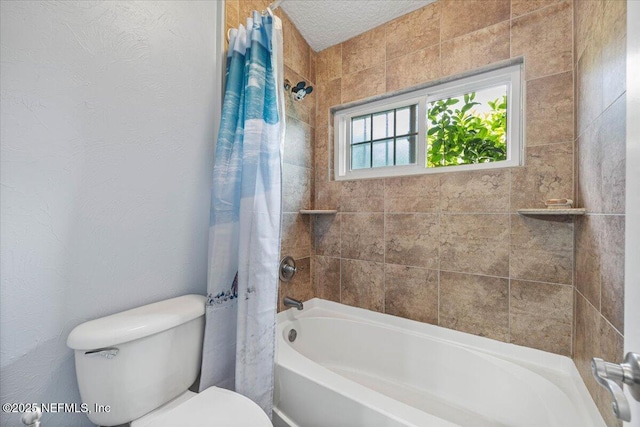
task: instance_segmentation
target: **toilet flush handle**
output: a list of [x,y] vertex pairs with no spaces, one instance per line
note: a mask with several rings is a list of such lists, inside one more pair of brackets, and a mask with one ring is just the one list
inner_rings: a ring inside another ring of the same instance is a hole
[[104,348],[88,351],[87,351],[83,354],[86,356],[101,356],[110,359],[114,357],[118,354],[119,350],[118,348],[113,347],[111,348]]

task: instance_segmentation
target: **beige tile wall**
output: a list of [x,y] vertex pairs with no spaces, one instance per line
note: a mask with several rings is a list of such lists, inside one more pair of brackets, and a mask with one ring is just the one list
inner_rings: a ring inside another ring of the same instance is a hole
[[[316,54],[281,10],[277,12],[284,22],[285,77],[294,83],[303,79],[316,87],[310,98],[298,104],[287,99],[287,126],[282,253],[294,256],[302,268],[292,283],[281,284],[281,293],[304,300],[315,296],[571,356],[610,426],[620,425],[610,416],[607,394],[592,381],[587,363],[593,355],[616,361],[622,357],[622,338],[624,206],[624,131],[625,1],[613,0],[441,0]],[[496,171],[456,173],[349,182],[334,182],[330,107],[405,88],[518,56],[526,58],[526,166]],[[514,212],[521,207],[543,207],[543,200],[554,197],[571,197],[590,212],[584,218],[524,218]],[[253,9],[264,10],[268,0],[226,0],[227,28],[238,25]],[[338,208],[338,215],[311,218],[297,214],[299,208]]]
[[575,89],[576,105],[576,196],[579,206],[586,207],[588,214],[576,220],[575,327],[574,360],[590,392],[609,426],[621,426],[610,410],[611,401],[605,390],[597,385],[591,376],[590,363],[591,357],[601,357],[607,360],[621,362],[623,355],[624,309],[625,147],[625,121],[626,1],[610,0],[576,1],[574,13],[576,85]]
[[[316,217],[314,237],[314,293],[320,297],[565,355],[572,355],[574,219],[565,217],[553,219],[520,217],[515,211],[519,208],[543,207],[546,198],[574,197],[573,170],[574,123],[572,1],[487,0],[469,1],[441,0],[317,54],[317,106],[315,152],[315,208],[338,208],[338,215]],[[394,91],[523,55],[527,90],[526,165],[518,168],[345,182],[333,181],[332,142],[330,107]]]
[[[279,284],[279,301],[286,295],[303,300],[314,297],[311,282],[312,274],[311,270],[312,242],[311,219],[307,216],[298,214],[300,209],[309,209],[312,205],[312,195],[314,190],[313,169],[313,152],[315,133],[315,118],[316,90],[300,102],[293,101],[289,93],[285,93],[286,107],[286,124],[283,175],[283,214],[281,248],[281,254],[293,256],[300,271],[291,282]],[[301,80],[315,87],[316,53],[308,45],[283,11],[279,8],[275,13],[283,20],[284,64],[284,77],[294,85]],[[270,0],[225,0],[226,29],[237,27],[240,23],[244,24],[253,10],[263,11],[269,4]]]

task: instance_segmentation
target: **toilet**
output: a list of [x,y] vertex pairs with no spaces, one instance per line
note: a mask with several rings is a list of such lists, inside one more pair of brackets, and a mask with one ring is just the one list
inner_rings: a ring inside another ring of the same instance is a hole
[[199,393],[189,391],[199,375],[204,330],[206,297],[199,295],[187,295],[136,308],[84,323],[73,329],[68,338],[67,345],[74,350],[77,379],[82,400],[87,406],[89,420],[100,426],[113,426],[130,423],[131,427],[214,426],[219,427],[272,427],[271,422],[262,409],[248,398],[232,391],[211,387]]

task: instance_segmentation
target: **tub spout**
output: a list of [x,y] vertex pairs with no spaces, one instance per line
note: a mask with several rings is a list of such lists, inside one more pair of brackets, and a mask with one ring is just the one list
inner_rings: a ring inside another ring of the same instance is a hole
[[303,310],[303,302],[300,301],[289,297],[284,297],[283,302],[286,308],[287,307],[294,307],[298,310]]

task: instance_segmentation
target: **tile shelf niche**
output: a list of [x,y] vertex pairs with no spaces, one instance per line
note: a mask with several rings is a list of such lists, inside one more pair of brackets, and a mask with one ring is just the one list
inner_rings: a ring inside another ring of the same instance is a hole
[[583,208],[556,209],[542,208],[540,209],[518,209],[517,213],[521,215],[584,215],[587,209]]
[[299,212],[300,214],[315,215],[329,215],[336,214],[338,210],[322,209],[315,209],[313,210],[300,210]]

